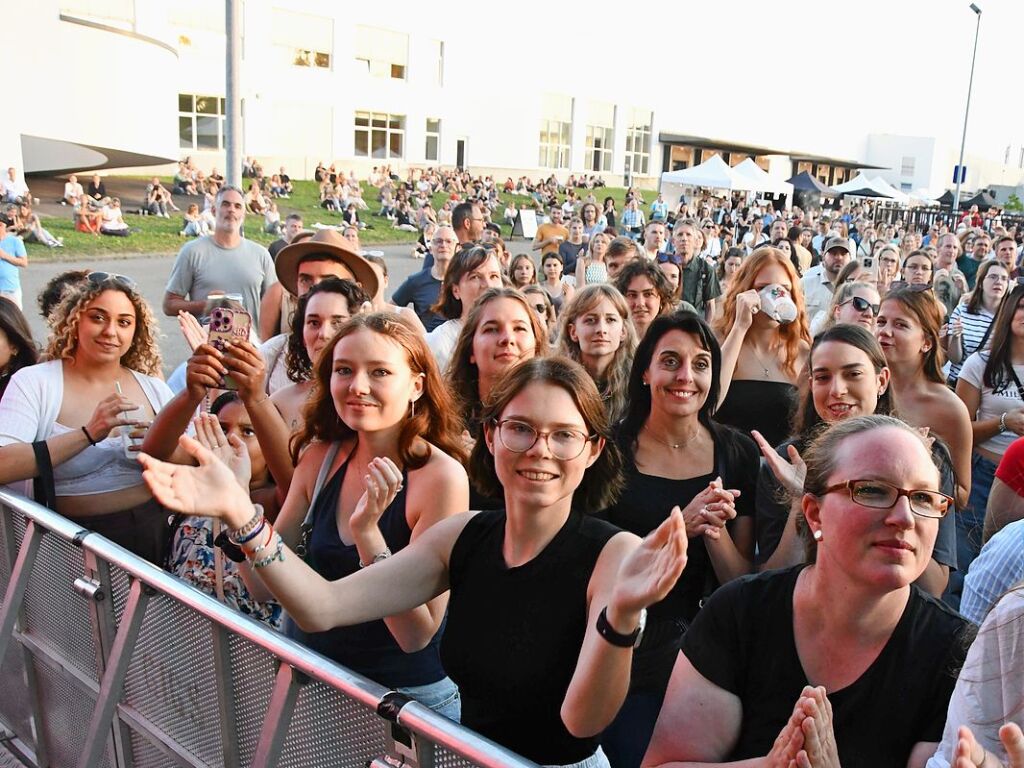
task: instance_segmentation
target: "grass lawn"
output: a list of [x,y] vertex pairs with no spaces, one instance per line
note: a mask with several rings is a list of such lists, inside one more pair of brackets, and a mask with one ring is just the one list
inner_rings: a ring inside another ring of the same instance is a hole
[[[187,240],[179,235],[183,225],[182,213],[173,213],[170,219],[128,213],[137,209],[138,201],[123,200],[124,220],[132,227],[141,230],[128,237],[97,236],[74,231],[70,208],[64,217],[42,216],[43,225],[56,237],[63,238],[65,247],[61,249],[51,249],[36,243],[25,244],[31,260],[75,260],[91,256],[106,258],[147,253],[175,254]],[[327,211],[319,206],[318,185],[313,181],[296,181],[294,194],[290,198],[277,200],[282,220],[290,213],[297,212],[303,216],[307,228],[316,223],[337,225],[341,219],[339,214]],[[377,190],[365,182],[362,186],[364,198],[371,208],[361,214],[361,219],[371,227],[361,232],[360,239],[364,245],[413,243],[416,239],[416,234],[393,229],[389,221],[370,214],[379,209]],[[262,232],[262,217],[249,216],[245,236],[266,246],[277,237]],[[593,191],[599,202],[609,195],[616,200],[616,209],[621,212],[626,189],[606,187]],[[510,199],[518,203],[530,201],[527,197],[502,194],[500,198],[503,204]],[[432,198],[435,209],[439,209],[448,197],[440,192]],[[656,198],[656,193],[645,190],[643,194],[647,205]],[[511,227],[502,224],[503,237],[509,238]],[[163,179],[168,189],[173,182],[170,176]],[[586,196],[586,190],[579,190],[581,198]],[[494,217],[499,219],[501,212],[499,208]]]

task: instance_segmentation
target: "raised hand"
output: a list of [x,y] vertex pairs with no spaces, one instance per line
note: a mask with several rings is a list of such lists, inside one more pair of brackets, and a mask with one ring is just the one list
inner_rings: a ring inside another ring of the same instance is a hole
[[249,454],[243,442],[236,436],[227,437],[221,427],[218,419],[215,415],[207,413],[198,415],[193,421],[197,441],[230,469],[241,488],[248,490],[251,477],[251,466]]
[[246,404],[266,397],[264,390],[264,381],[266,373],[265,362],[257,349],[247,340],[231,341],[225,356],[224,362],[236,384],[239,396]]
[[999,739],[1006,753],[1008,762],[1004,763],[997,757],[983,748],[977,741],[971,729],[962,725],[958,730],[958,739],[951,764],[951,768],[1007,768],[1024,768],[1024,734],[1016,723],[1007,723],[999,729]]
[[354,536],[369,531],[376,527],[383,513],[402,489],[402,472],[391,459],[378,457],[371,461],[364,479],[366,488],[350,517],[349,524]]
[[208,330],[203,327],[195,316],[182,310],[178,314],[178,320],[179,328],[183,336],[191,351],[194,353],[199,346],[206,342]]
[[223,387],[223,377],[227,372],[222,353],[210,344],[204,342],[197,347],[187,362],[186,371],[186,386],[193,401],[201,401],[209,389],[219,389]]
[[240,488],[228,467],[195,439],[182,435],[179,439],[179,443],[186,453],[198,462],[198,466],[189,466],[164,462],[143,453],[138,456],[144,469],[143,476],[155,499],[164,507],[182,514],[221,518],[231,528],[241,527],[252,517],[253,508],[246,491]]
[[773,474],[786,491],[792,495],[798,497],[803,494],[804,484],[807,470],[806,465],[795,446],[791,445],[787,448],[789,461],[780,456],[758,431],[752,430],[752,435]]
[[734,324],[744,331],[750,328],[752,324],[754,316],[760,311],[761,303],[760,297],[757,291],[752,289],[737,294],[735,302]]
[[814,687],[806,686],[797,705],[802,709],[805,716],[801,723],[804,745],[797,753],[795,762],[798,768],[841,768],[833,728],[833,712],[824,687]]
[[614,610],[617,616],[636,616],[643,609],[663,599],[676,583],[686,564],[687,543],[686,528],[681,511],[676,507],[662,524],[647,536],[623,561],[619,569],[609,606],[609,615]]

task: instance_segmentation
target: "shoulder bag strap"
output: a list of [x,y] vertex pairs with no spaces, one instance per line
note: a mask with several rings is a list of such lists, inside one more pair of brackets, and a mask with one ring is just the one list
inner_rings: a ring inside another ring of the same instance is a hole
[[[983,350],[991,333],[994,323],[994,318],[989,324],[982,338],[973,351],[975,353]],[[1020,387],[1019,382],[1016,386]],[[1012,365],[1011,370],[1012,372]]]
[[52,510],[56,511],[56,496],[52,462],[46,441],[41,440],[32,443],[38,473],[33,482],[33,495],[36,502],[43,505]]
[[328,474],[341,446],[340,441],[334,441],[327,449],[311,495],[307,512],[300,527],[300,542],[295,552],[305,560],[308,550],[308,541],[312,528],[315,503],[327,479]]

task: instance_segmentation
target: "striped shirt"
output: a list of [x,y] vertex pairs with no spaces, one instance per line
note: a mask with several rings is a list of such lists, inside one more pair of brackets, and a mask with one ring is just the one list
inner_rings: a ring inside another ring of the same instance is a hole
[[[963,364],[970,355],[978,351],[988,329],[995,317],[982,306],[979,313],[967,312],[967,303],[962,303],[955,307],[950,317],[951,324],[955,319],[960,318],[962,326],[962,336],[963,352],[960,364],[955,364],[951,362],[948,377],[951,383],[955,383],[959,376]],[[989,348],[991,343],[991,333],[985,341],[985,348]]]
[[971,564],[964,581],[960,610],[962,615],[976,625],[980,625],[991,608],[1007,591],[1024,577],[1024,520],[1019,520],[1005,526],[983,546],[979,555]]

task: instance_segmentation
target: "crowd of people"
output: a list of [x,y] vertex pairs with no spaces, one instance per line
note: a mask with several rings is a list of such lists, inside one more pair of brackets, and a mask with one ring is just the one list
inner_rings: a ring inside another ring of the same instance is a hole
[[[826,215],[700,195],[676,208],[631,192],[621,213],[596,202],[586,180],[531,185],[546,206],[529,253],[513,256],[491,220],[494,183],[440,170],[399,180],[384,167],[369,182],[396,206],[443,190],[457,196],[446,217],[422,228],[423,267],[387,296],[387,262],[362,256],[358,225],[309,232],[293,213],[270,251],[242,236],[248,193],[222,184],[214,192],[208,229],[180,249],[161,309],[177,319],[193,353],[164,383],[152,311],[130,276],[96,271],[61,274],[38,298],[51,330],[41,352],[15,302],[0,295],[0,482],[30,486],[36,498],[309,647],[462,723],[539,764],[618,768],[745,761],[772,766],[987,766],[1024,764],[1024,660],[1017,640],[1024,632],[1024,285],[1017,284],[1021,232],[997,222],[952,221],[925,232],[876,226],[868,208],[848,207]],[[352,192],[351,175],[324,167],[322,184]]]

